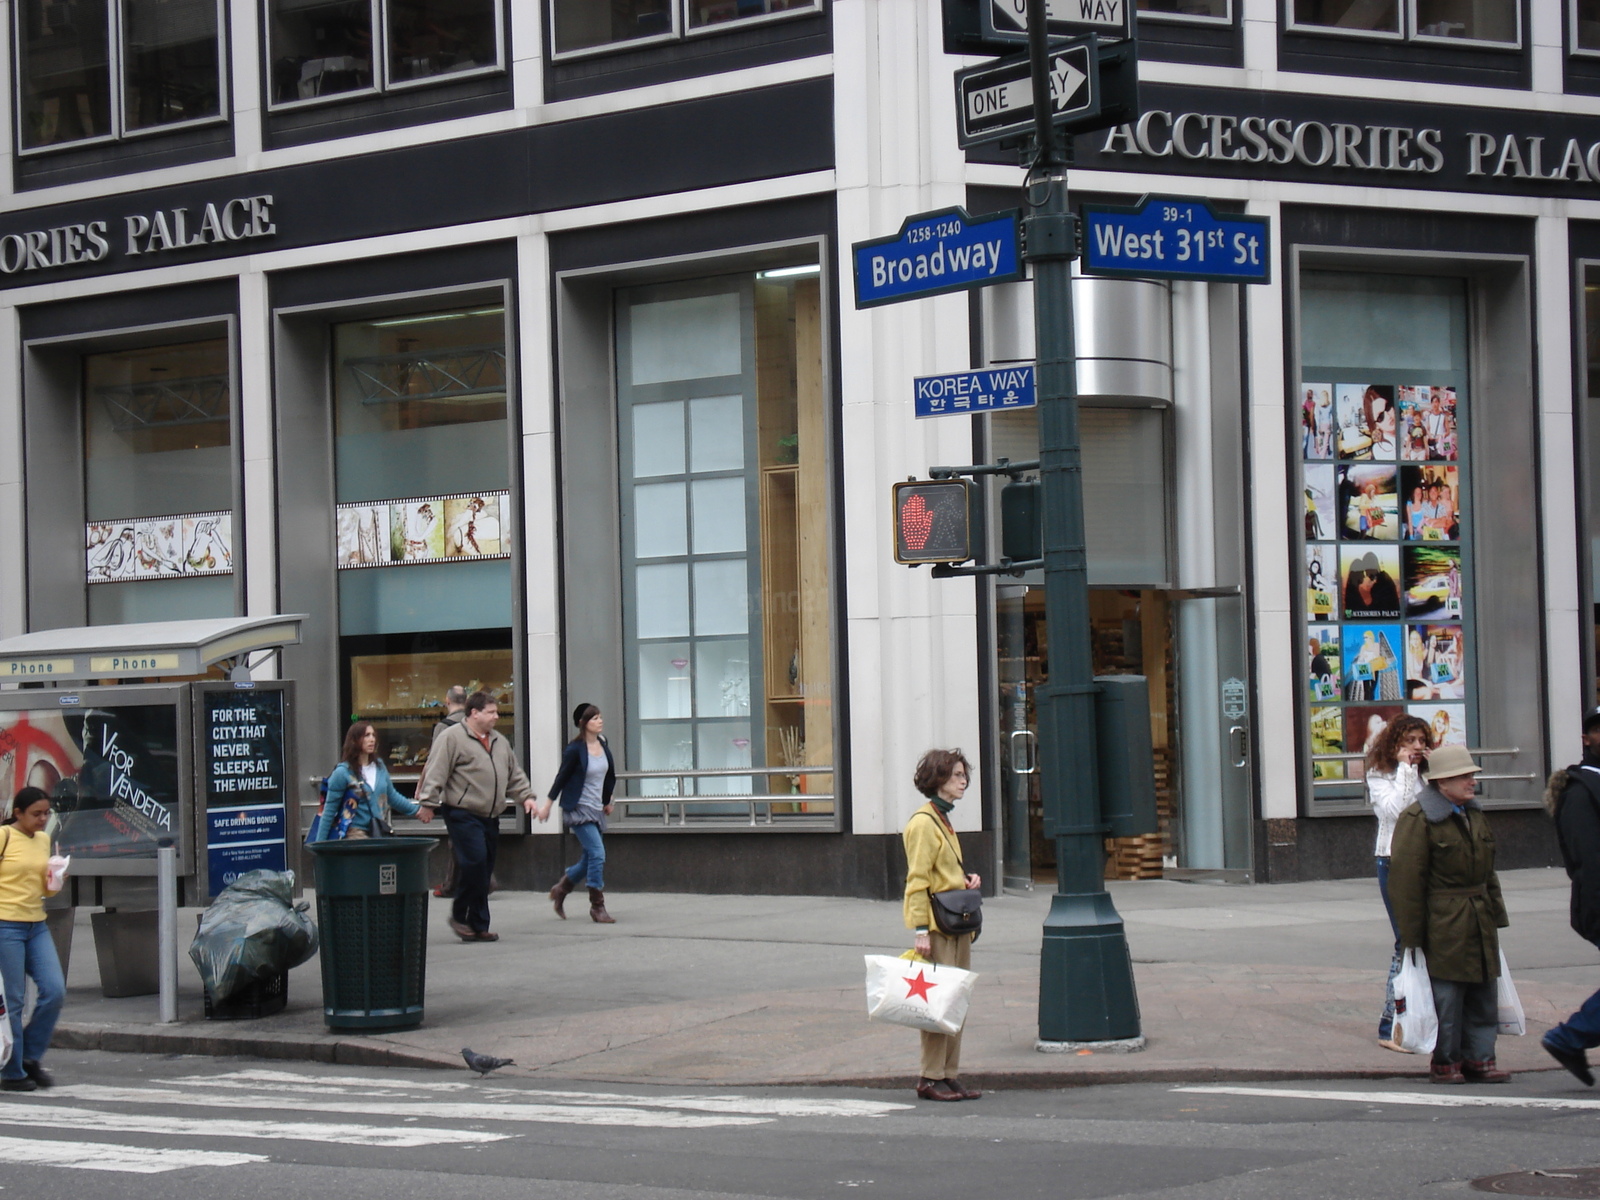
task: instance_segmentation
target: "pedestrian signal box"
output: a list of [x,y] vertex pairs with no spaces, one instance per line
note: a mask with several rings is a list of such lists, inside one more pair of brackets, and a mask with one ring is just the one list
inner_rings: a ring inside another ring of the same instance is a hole
[[956,478],[944,480],[896,482],[893,486],[893,508],[895,561],[909,565],[965,562],[973,557],[972,536],[974,487],[967,479]]

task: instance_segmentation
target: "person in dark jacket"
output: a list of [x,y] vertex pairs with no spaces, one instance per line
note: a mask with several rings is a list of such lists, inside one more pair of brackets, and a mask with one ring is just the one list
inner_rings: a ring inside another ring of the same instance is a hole
[[1446,745],[1431,753],[1425,787],[1398,818],[1391,846],[1389,892],[1403,948],[1423,950],[1438,1015],[1438,1034],[1430,1071],[1431,1082],[1445,1084],[1506,1082],[1511,1075],[1497,1068],[1494,1054],[1498,1025],[1499,929],[1510,924],[1494,867],[1495,842],[1486,818],[1475,798],[1477,766],[1464,746]]
[[603,716],[596,705],[585,703],[578,705],[572,717],[579,733],[564,749],[561,764],[546,801],[536,810],[539,821],[548,819],[553,801],[559,799],[564,824],[578,840],[582,852],[578,861],[564,872],[549,894],[557,915],[565,920],[564,901],[580,880],[587,879],[591,919],[597,923],[616,923],[605,907],[603,872],[605,860],[603,837],[606,817],[611,814],[616,775],[614,759],[603,733]]
[[[1571,883],[1570,926],[1583,939],[1600,947],[1600,710],[1590,714],[1583,723],[1583,761],[1552,774],[1545,792],[1545,806],[1555,820],[1561,856]],[[1541,1040],[1546,1051],[1586,1086],[1596,1083],[1585,1052],[1600,1044],[1600,991],[1595,992],[1564,1022],[1552,1027]]]

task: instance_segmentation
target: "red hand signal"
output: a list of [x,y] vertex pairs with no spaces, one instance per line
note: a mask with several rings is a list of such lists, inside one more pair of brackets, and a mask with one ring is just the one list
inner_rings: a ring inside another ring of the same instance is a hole
[[903,538],[908,549],[915,552],[923,551],[930,534],[933,521],[932,513],[928,512],[923,496],[914,493],[906,502],[901,510],[901,528]]

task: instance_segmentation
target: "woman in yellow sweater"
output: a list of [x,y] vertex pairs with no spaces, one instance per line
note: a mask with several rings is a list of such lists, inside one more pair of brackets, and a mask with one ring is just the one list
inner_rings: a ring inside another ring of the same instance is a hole
[[[12,1032],[12,1054],[0,1069],[0,1090],[26,1092],[52,1086],[53,1080],[40,1064],[49,1045],[65,998],[65,983],[54,945],[47,928],[43,900],[60,890],[46,885],[52,863],[50,841],[45,829],[52,809],[47,793],[31,786],[18,792],[6,822],[0,826],[0,972],[4,985],[4,1001]],[[24,1030],[22,1019],[25,978],[34,979],[38,995],[30,1022]],[[58,875],[65,869],[62,860],[54,860]]]
[[[959,750],[934,750],[927,751],[916,768],[913,785],[930,801],[915,811],[902,834],[908,863],[903,914],[907,927],[913,930],[915,951],[936,963],[970,969],[972,934],[944,935],[932,924],[930,893],[981,887],[980,876],[964,872],[959,843],[947,816],[967,789],[971,766]],[[981,1090],[966,1087],[957,1078],[962,1035],[921,1032],[921,1077],[916,1089],[919,1098],[951,1102],[981,1098]]]

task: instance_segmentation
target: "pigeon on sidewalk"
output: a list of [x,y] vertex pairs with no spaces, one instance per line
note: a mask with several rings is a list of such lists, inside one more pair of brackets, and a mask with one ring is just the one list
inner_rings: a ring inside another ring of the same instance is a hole
[[491,1072],[507,1065],[513,1065],[514,1059],[496,1057],[478,1054],[469,1048],[462,1048],[462,1056],[468,1068],[476,1072],[482,1077],[486,1077]]

